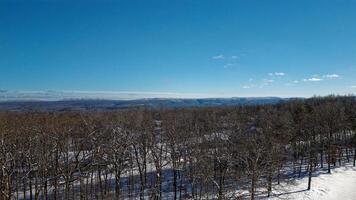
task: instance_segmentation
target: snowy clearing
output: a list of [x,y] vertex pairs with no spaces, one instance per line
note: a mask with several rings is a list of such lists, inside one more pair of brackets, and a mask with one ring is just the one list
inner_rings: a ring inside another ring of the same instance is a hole
[[304,177],[304,178],[293,181],[283,183],[274,187],[273,197],[268,199],[287,199],[310,200],[334,200],[338,199],[343,200],[356,200],[356,167],[352,167],[350,164],[346,166],[340,167],[333,169],[331,174],[329,174],[325,171],[320,171],[316,176],[312,178],[312,186],[310,191],[306,190],[308,182],[308,177]]

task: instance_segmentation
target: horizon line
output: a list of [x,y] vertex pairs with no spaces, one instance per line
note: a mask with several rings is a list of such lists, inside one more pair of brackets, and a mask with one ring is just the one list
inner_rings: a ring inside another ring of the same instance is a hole
[[[13,101],[50,101],[73,100],[128,100],[151,99],[202,99],[225,98],[269,98],[273,97],[280,98],[310,98],[316,96],[326,96],[335,95],[339,96],[340,94],[316,95],[318,94],[310,95],[251,95],[242,95],[226,93],[191,93],[169,92],[138,91],[99,91],[91,90],[93,91],[77,90],[0,90],[0,102]],[[343,94],[342,96],[350,95],[354,96],[354,94]]]

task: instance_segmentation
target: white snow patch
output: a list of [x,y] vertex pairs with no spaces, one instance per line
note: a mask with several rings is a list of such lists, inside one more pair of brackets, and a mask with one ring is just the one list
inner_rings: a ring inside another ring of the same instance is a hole
[[348,166],[333,169],[331,174],[327,174],[326,172],[321,172],[321,174],[317,176],[312,178],[311,191],[306,190],[308,183],[308,177],[303,178],[292,182],[286,183],[282,183],[274,187],[273,195],[270,199],[283,199],[318,200],[333,200],[337,199],[348,200],[356,200],[356,167]]

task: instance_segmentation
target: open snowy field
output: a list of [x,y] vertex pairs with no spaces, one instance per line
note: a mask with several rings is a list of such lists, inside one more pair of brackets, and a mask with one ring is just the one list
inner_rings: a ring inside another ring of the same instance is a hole
[[287,199],[310,200],[356,200],[356,167],[352,167],[353,166],[349,165],[333,169],[331,174],[327,174],[326,171],[321,171],[317,172],[316,176],[312,178],[312,186],[310,191],[306,190],[308,182],[308,177],[301,178],[294,181],[282,183],[275,186],[272,199]]

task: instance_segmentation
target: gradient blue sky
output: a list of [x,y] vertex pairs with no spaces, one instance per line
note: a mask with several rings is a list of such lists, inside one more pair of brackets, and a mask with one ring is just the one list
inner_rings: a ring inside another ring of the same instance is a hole
[[148,94],[160,93],[181,94],[201,94],[209,96],[304,96],[333,94],[348,94],[356,92],[356,1],[329,0],[284,0],[252,1],[205,0],[175,1],[171,0],[83,1],[57,1],[53,0],[33,1],[14,1],[0,0],[0,89],[11,91],[123,91]]

